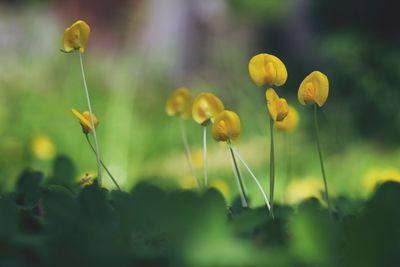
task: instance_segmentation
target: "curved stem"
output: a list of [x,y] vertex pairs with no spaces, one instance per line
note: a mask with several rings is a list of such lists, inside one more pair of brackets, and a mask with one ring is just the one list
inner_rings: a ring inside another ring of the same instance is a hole
[[318,105],[314,104],[314,127],[317,147],[319,158],[322,175],[324,183],[325,193],[325,199],[327,203],[329,212],[331,209],[330,200],[328,192],[328,186],[325,171],[322,155],[321,149],[320,146],[319,129],[317,117],[317,106]]
[[[119,185],[116,181],[115,179],[110,172],[101,159],[100,162],[103,167],[106,171],[109,176],[114,183],[118,189],[119,190],[121,191],[121,189]],[[91,142],[87,133],[86,135],[85,133],[86,139],[93,152],[96,153],[96,151]]]
[[204,125],[203,130],[203,156],[204,174],[204,185],[206,189],[207,187],[208,182],[207,165],[207,141],[206,137],[207,129]]
[[90,116],[90,120],[92,128],[95,146],[96,158],[97,162],[98,178],[97,176],[99,186],[101,187],[101,166],[100,152],[98,143],[97,138],[95,124],[93,118],[93,113],[92,111],[90,98],[86,81],[83,63],[82,53],[80,52],[79,52],[81,71],[84,85],[85,93],[86,98]]
[[185,149],[185,153],[189,168],[191,172],[192,176],[195,180],[199,188],[201,187],[200,181],[198,179],[195,175],[195,174],[192,161],[191,153],[187,138],[184,122],[184,121],[181,117],[180,120],[180,125],[182,138]]
[[246,194],[243,181],[241,176],[239,168],[238,168],[236,160],[235,155],[231,146],[230,141],[227,141],[228,146],[230,151],[234,167],[238,184],[239,188],[242,205],[244,207],[248,207],[248,203]]
[[265,192],[262,187],[259,181],[246,163],[242,158],[236,149],[234,149],[232,145],[229,144],[230,147],[245,167],[252,177],[257,185],[266,203],[266,205],[269,211],[271,209],[270,204],[267,197]]
[[271,216],[274,217],[273,209],[274,201],[274,194],[275,174],[275,167],[274,148],[274,139],[273,130],[274,122],[272,118],[270,116],[270,196],[271,206],[270,210],[271,212]]

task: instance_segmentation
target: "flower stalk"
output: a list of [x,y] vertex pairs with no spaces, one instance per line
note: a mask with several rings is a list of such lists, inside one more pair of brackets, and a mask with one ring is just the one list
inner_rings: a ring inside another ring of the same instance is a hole
[[100,151],[97,139],[96,129],[93,117],[93,115],[90,98],[87,85],[84,68],[83,63],[83,59],[82,54],[83,53],[79,52],[80,63],[82,76],[83,80],[85,94],[89,111],[90,115],[90,121],[92,128],[95,147],[94,145],[97,163],[98,177],[97,176],[99,186],[101,187],[102,182],[101,177],[101,164]]
[[275,164],[274,145],[274,137],[273,130],[274,122],[271,116],[270,119],[270,195],[271,207],[270,209],[271,215],[274,219],[273,205],[274,207],[274,194],[275,176]]
[[193,179],[195,179],[196,183],[197,184],[200,189],[201,187],[201,186],[200,182],[195,174],[191,154],[190,148],[188,143],[186,131],[184,122],[183,118],[180,118],[180,124],[181,134],[185,150],[185,153],[188,165],[192,175]]
[[204,125],[203,130],[203,158],[204,176],[204,187],[207,188],[208,181],[207,164],[207,141],[206,137],[207,133],[207,129]]
[[328,210],[331,211],[331,207],[329,195],[328,191],[328,187],[325,170],[323,161],[321,149],[320,144],[319,129],[317,117],[317,104],[314,104],[314,128],[315,132],[316,144],[318,152],[321,170],[323,180],[324,184],[324,190],[325,188],[324,196],[328,206]]
[[246,163],[235,148],[230,144],[228,144],[231,149],[245,167],[250,174],[254,180],[262,195],[266,203],[266,205],[269,211],[271,210],[271,207],[267,197],[259,181]]
[[240,173],[238,166],[236,161],[235,154],[231,145],[231,143],[229,139],[227,142],[229,148],[233,163],[236,175],[237,181],[239,186],[241,201],[243,207],[248,207],[248,203],[244,185],[243,180]]
[[[111,179],[118,189],[119,190],[121,191],[121,189],[119,185],[116,180],[106,166],[101,159],[100,162],[103,167]],[[96,154],[96,151],[89,138],[89,135],[87,134],[85,134],[86,139],[93,152]]]

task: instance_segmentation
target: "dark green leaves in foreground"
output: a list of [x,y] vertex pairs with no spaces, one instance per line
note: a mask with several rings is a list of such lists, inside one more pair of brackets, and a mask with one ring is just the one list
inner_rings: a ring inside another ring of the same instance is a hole
[[400,266],[400,183],[384,183],[366,203],[342,198],[334,200],[336,212],[331,215],[316,200],[310,199],[295,208],[276,205],[275,220],[270,218],[265,207],[254,209],[228,209],[222,196],[216,190],[209,190],[201,194],[189,191],[178,191],[166,192],[155,186],[147,184],[139,184],[130,192],[110,191],[94,186],[71,190],[59,180],[57,184],[43,186],[41,173],[25,171],[20,177],[14,193],[0,195],[0,266],[200,266],[352,266]]

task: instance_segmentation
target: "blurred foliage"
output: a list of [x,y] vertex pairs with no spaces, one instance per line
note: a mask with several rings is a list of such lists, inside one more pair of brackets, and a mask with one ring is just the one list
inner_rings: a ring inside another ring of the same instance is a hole
[[278,1],[270,0],[229,0],[228,2],[230,3],[233,9],[237,11],[240,16],[251,16],[254,22],[270,22],[283,17],[286,13],[287,7],[289,1],[285,0]]
[[[177,120],[167,118],[164,108],[166,98],[175,88],[183,85],[191,88],[194,96],[202,91],[211,91],[221,98],[227,108],[235,111],[240,115],[243,130],[241,139],[235,145],[266,189],[268,182],[268,145],[267,116],[263,89],[255,88],[248,77],[247,65],[249,57],[261,51],[277,54],[286,63],[289,73],[288,81],[279,93],[298,109],[300,114],[299,128],[291,135],[277,133],[277,200],[281,203],[294,203],[306,197],[317,197],[321,183],[319,166],[315,151],[309,109],[297,104],[296,93],[299,83],[310,70],[318,68],[327,73],[331,83],[330,95],[326,106],[319,114],[323,148],[329,184],[333,195],[339,200],[345,195],[350,198],[368,197],[377,182],[400,179],[400,156],[397,133],[400,129],[400,113],[397,107],[399,76],[398,26],[393,21],[395,9],[392,1],[343,1],[335,2],[314,0],[310,1],[229,0],[218,20],[206,19],[197,30],[205,32],[207,44],[199,54],[205,66],[184,77],[174,76],[175,64],[159,63],[159,59],[150,59],[154,51],[140,50],[129,42],[120,49],[96,50],[96,39],[90,42],[91,48],[84,56],[87,78],[95,112],[101,121],[98,130],[103,160],[125,190],[140,181],[151,181],[163,188],[189,187],[187,181],[191,179],[186,163]],[[95,171],[94,155],[86,144],[79,125],[68,111],[72,106],[84,111],[86,104],[84,100],[77,56],[60,53],[61,35],[65,25],[59,21],[58,15],[49,11],[49,1],[38,5],[24,5],[36,1],[7,1],[7,3],[20,3],[20,10],[8,9],[3,5],[4,25],[17,25],[4,35],[13,47],[2,50],[0,101],[0,153],[0,179],[0,192],[14,189],[21,169],[30,168],[42,170],[44,184],[57,184],[67,190],[73,189],[84,174]],[[208,138],[210,182],[223,181],[229,203],[235,198],[236,189],[226,148]],[[197,174],[202,174],[201,147],[201,129],[189,119],[186,124],[193,156]],[[243,175],[254,205],[262,204],[262,199],[248,175]],[[140,43],[140,36],[126,33],[128,38]],[[101,35],[104,29],[93,28],[93,37]],[[113,188],[110,179],[104,178],[104,187]],[[165,56],[175,62],[177,56],[172,53]],[[137,23],[137,28],[146,31],[145,24]],[[355,205],[346,207],[343,212],[356,209]]]
[[135,186],[131,192],[117,191],[108,191],[95,185],[68,190],[63,186],[53,184],[45,185],[41,182],[42,174],[27,170],[19,177],[16,193],[4,193],[0,195],[0,266],[130,266],[135,265],[148,266],[300,266],[396,266],[400,264],[398,252],[400,248],[400,214],[397,206],[400,199],[400,183],[387,182],[379,187],[371,198],[353,210],[345,207],[354,205],[354,201],[343,199],[334,202],[335,211],[331,214],[315,199],[308,199],[296,207],[276,206],[276,218],[272,219],[265,207],[237,210],[234,214],[226,205],[222,195],[213,189],[200,193],[193,191],[165,191],[153,185],[142,183]]
[[329,76],[338,85],[334,87],[338,99],[345,104],[341,107],[347,111],[354,127],[362,136],[377,139],[384,144],[390,145],[399,143],[397,133],[400,129],[400,113],[395,100],[400,97],[399,91],[395,89],[400,82],[400,53],[398,49],[400,42],[399,35],[400,31],[397,25],[397,2],[389,0],[364,2],[360,0],[352,1],[345,1],[341,0],[334,3],[330,1],[314,1],[311,10],[313,26],[321,41],[319,54],[329,63]]

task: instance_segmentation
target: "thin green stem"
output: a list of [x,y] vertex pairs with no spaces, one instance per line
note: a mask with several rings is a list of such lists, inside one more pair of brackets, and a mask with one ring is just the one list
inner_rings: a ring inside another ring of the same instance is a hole
[[100,151],[97,139],[95,124],[94,122],[93,115],[89,93],[85,76],[85,72],[84,70],[82,54],[83,53],[79,52],[80,63],[82,76],[84,85],[85,93],[86,98],[90,116],[90,120],[92,128],[95,146],[96,158],[97,162],[98,178],[97,176],[99,186],[101,187],[101,166]]
[[[114,178],[108,169],[105,165],[101,159],[100,162],[103,167],[111,179],[119,190],[121,190],[121,189],[115,178]],[[96,153],[96,151],[91,142],[89,138],[89,135],[87,134],[85,134],[86,139],[93,152]]]
[[193,179],[195,179],[196,182],[199,188],[201,188],[201,185],[199,180],[196,176],[194,170],[192,160],[190,148],[188,143],[186,131],[184,122],[183,118],[180,118],[180,126],[182,138],[185,149],[185,153],[189,168],[191,172]]
[[231,144],[229,140],[227,142],[231,155],[235,171],[238,184],[240,192],[240,195],[243,208],[244,207],[248,207],[248,203],[244,185],[243,180],[241,176],[240,171],[237,164],[236,160],[235,155],[231,146]]
[[203,157],[204,175],[204,185],[206,189],[207,187],[208,182],[207,165],[207,141],[206,137],[207,131],[207,129],[204,125],[203,130]]
[[322,155],[322,154],[320,146],[319,129],[317,117],[317,106],[318,105],[314,104],[314,127],[316,140],[317,148],[319,156],[321,170],[324,183],[325,193],[325,199],[327,203],[328,207],[328,210],[331,211],[330,198],[329,199],[328,186],[325,171]]
[[270,116],[270,195],[271,207],[270,212],[271,210],[271,216],[274,217],[273,207],[274,205],[274,195],[275,175],[275,166],[274,147],[274,137],[273,130],[274,122],[272,118]]
[[263,197],[266,203],[268,210],[270,210],[270,204],[267,197],[265,192],[262,187],[259,181],[246,163],[240,155],[236,149],[235,150],[231,144],[228,144],[233,151],[236,155],[238,158],[242,163],[250,174],[254,180],[259,189],[260,190]]

